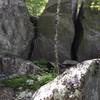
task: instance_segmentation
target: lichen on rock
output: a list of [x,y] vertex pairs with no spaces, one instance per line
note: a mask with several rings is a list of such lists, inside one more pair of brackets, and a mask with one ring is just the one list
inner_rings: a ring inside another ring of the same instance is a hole
[[[94,78],[90,71],[91,67],[93,68],[91,69],[95,71],[93,71],[92,72],[93,74],[96,70],[94,65],[95,65],[99,66],[96,68],[100,67],[99,62],[100,64],[100,59],[94,59],[92,60],[85,61],[76,65],[69,69],[65,69],[67,70],[61,75],[60,75],[52,81],[45,85],[35,92],[31,100],[93,100],[89,98],[93,97],[92,96],[92,95],[89,95],[88,98],[90,99],[87,99],[87,93],[84,97],[86,87],[91,86],[92,88],[96,88],[94,87],[90,84],[87,83],[93,82]],[[90,94],[92,93],[91,90],[90,92],[91,88],[89,88],[90,93]],[[99,91],[95,91],[95,92],[97,95]],[[95,85],[97,86],[95,87],[97,87],[99,83]],[[98,69],[98,74],[100,73]],[[98,79],[96,79],[97,81],[98,83]],[[98,100],[100,99],[95,99]],[[86,91],[88,91],[87,89]]]

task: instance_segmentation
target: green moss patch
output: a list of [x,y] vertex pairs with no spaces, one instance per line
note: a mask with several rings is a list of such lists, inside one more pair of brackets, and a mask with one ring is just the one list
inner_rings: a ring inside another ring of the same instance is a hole
[[17,90],[17,89],[21,87],[24,91],[26,89],[30,89],[34,91],[35,91],[43,85],[49,82],[55,78],[53,75],[54,74],[46,73],[44,74],[40,75],[42,76],[38,75],[34,76],[35,75],[29,75],[19,76],[15,78],[11,79],[4,80],[0,81],[0,83],[4,85],[5,87],[9,87]]
[[30,74],[31,75],[27,74],[29,75],[18,76],[14,78],[10,79],[2,80],[0,80],[0,84],[4,85],[5,87],[9,87],[14,89],[17,90],[21,88],[22,90],[29,89],[35,91],[45,84],[46,84],[54,79],[56,76],[55,76],[53,71],[48,71],[47,64],[48,66],[48,61],[43,59],[35,61],[33,61],[34,64],[40,67],[42,71],[41,71],[40,75],[36,75]]
[[39,59],[41,60],[37,60],[33,61],[33,63],[41,68],[45,68],[47,66],[48,62],[48,61],[44,59]]

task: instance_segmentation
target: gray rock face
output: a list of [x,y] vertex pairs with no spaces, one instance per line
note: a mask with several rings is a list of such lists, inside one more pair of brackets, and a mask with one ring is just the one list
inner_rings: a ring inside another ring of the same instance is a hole
[[30,46],[30,42],[33,36],[34,36],[34,32],[32,24],[29,21],[29,19],[26,13],[27,13],[25,6],[24,0],[0,0],[0,54],[4,53],[13,54],[18,56],[27,58],[29,52]]
[[94,58],[96,58],[100,57],[100,11],[95,10],[90,8],[89,7],[88,5],[92,4],[91,3],[90,1],[87,6],[87,2],[86,1],[84,8],[84,18],[82,22],[84,31],[84,35],[82,40],[78,54],[79,59],[82,60]]
[[66,69],[66,71],[62,74],[55,78],[54,80],[43,86],[34,93],[32,99],[30,100],[45,100],[43,99],[48,100],[100,100],[100,59],[91,59],[93,60],[88,60],[81,63],[79,63],[76,65],[68,69]]
[[[100,11],[94,10],[90,8],[90,7],[92,0],[89,0],[84,3],[83,8],[83,17],[79,18],[80,22],[78,22],[77,26],[77,30],[80,33],[75,33],[75,27],[73,24],[72,19],[72,9],[71,4],[72,6],[71,0],[62,0],[61,6],[60,9],[60,23],[58,31],[59,31],[58,36],[58,47],[59,57],[60,61],[64,61],[66,59],[71,59],[72,56],[70,55],[73,51],[73,54],[77,55],[77,59],[78,61],[82,61],[86,59],[88,59],[100,57],[100,19]],[[41,58],[45,58],[51,61],[53,61],[55,60],[54,53],[54,47],[55,43],[54,39],[55,31],[55,20],[56,14],[57,0],[49,0],[49,1],[43,14],[39,19],[38,26],[39,32],[39,36],[35,44],[35,49],[33,55],[35,58],[36,59]],[[77,38],[76,40],[73,35],[77,34]],[[74,38],[76,42],[77,43],[73,43]],[[74,44],[74,46],[71,50],[72,44]],[[80,27],[80,23],[81,25],[81,30]],[[76,0],[72,0],[74,1]],[[73,6],[75,6],[74,4]],[[74,58],[73,60],[75,60]],[[78,54],[75,54],[76,53]]]
[[69,65],[73,66],[77,64],[78,64],[78,62],[73,60],[66,60],[62,63],[65,65]]
[[14,92],[11,88],[7,88],[3,87],[4,88],[0,87],[0,100],[14,100],[15,99],[14,96]]
[[91,64],[90,68],[90,72],[85,76],[85,79],[84,84],[85,82],[82,92],[82,100],[99,100],[100,98],[100,84],[99,86],[100,82],[100,77],[99,79],[100,75],[100,59],[98,59],[95,63],[94,60]]
[[0,79],[11,78],[16,77],[14,76],[29,74],[34,74],[39,73],[39,69],[40,71],[39,67],[38,67],[31,62],[26,60],[24,60],[20,58],[13,56],[0,56]]
[[[33,53],[33,57],[35,57],[35,59],[41,58],[45,58],[51,61],[54,61],[55,60],[54,47],[55,43],[54,39],[55,33],[55,26],[56,16],[56,12],[57,0],[49,0],[49,1],[44,12],[42,16],[40,16],[38,23],[39,36],[37,40],[36,41],[35,45],[35,49]],[[74,31],[72,22],[71,9],[71,2],[70,0],[66,1],[67,0],[62,0],[61,6],[60,9],[60,22],[58,32],[58,45],[59,59],[61,62],[65,60],[66,59],[70,59],[70,50],[72,42],[74,35]]]

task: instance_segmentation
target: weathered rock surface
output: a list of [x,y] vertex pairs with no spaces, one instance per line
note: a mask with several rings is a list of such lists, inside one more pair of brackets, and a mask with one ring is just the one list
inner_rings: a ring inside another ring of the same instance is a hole
[[82,22],[84,31],[84,35],[82,40],[78,54],[79,59],[82,60],[96,58],[100,57],[100,11],[93,9],[90,8],[91,2],[93,2],[88,0],[88,4],[87,1],[85,2],[84,9],[84,17]]
[[[83,18],[79,20],[82,21],[79,23],[82,23],[83,32],[81,36],[81,34],[82,30],[81,29],[78,36],[78,39],[76,39],[76,42],[80,42],[75,44],[76,45],[80,44],[78,45],[80,46],[74,46],[74,47],[77,51],[77,55],[78,59],[76,60],[82,61],[88,59],[100,57],[100,36],[100,11],[94,10],[90,8],[90,7],[92,0],[88,0],[87,2],[86,0],[83,6],[83,17],[80,18]],[[51,61],[54,61],[55,57],[54,56],[54,47],[55,43],[54,39],[55,31],[55,20],[56,14],[57,0],[49,0],[49,1],[43,14],[40,16],[38,24],[39,36],[35,43],[35,49],[33,53],[33,57],[36,59],[41,58],[45,58]],[[63,0],[61,1],[60,14],[60,22],[58,32],[59,30],[58,37],[58,44],[59,58],[61,62],[67,59],[70,59],[71,57],[71,49],[72,43],[74,39],[75,31],[74,33],[74,28],[75,28],[72,21],[72,15],[71,0]],[[74,49],[73,52],[75,51]],[[76,0],[72,0],[74,1]]]
[[0,87],[0,100],[31,100],[32,96],[32,91],[31,91],[27,89],[23,91],[15,91],[11,88],[4,87]]
[[65,65],[71,65],[71,66],[79,64],[78,63],[78,62],[74,60],[66,60],[62,63]]
[[15,100],[14,93],[14,91],[10,88],[0,87],[0,100]]
[[25,7],[25,3],[24,0],[0,0],[0,54],[4,53],[8,53],[20,56],[20,57],[24,57],[27,58],[28,56],[29,51],[30,47],[30,42],[33,37],[34,37],[34,31],[32,23],[30,23],[29,18],[27,15],[27,11]]
[[47,84],[43,86],[38,90],[35,92],[31,100],[100,100],[100,88],[99,90],[100,84],[99,86],[100,82],[100,59],[94,59],[92,60],[85,61],[81,63],[80,63],[75,66],[74,66],[71,68],[66,70],[63,74],[59,76],[55,79]]
[[37,73],[38,74],[40,70],[39,67],[38,67],[31,62],[26,60],[24,60],[20,58],[13,56],[14,57],[8,56],[10,57],[0,56],[0,79],[11,78],[19,75],[30,74],[36,74]]
[[100,81],[100,59],[95,59],[91,60],[85,61],[74,66],[68,69],[62,74],[60,75],[52,81],[47,84],[43,86],[34,93],[32,97],[32,95],[33,91],[28,90],[22,91],[15,91],[11,88],[8,88],[3,86],[1,87],[0,85],[0,100],[100,100],[100,91],[99,87]]
[[[40,17],[38,23],[38,34],[39,36],[35,43],[35,49],[33,53],[33,57],[36,59],[41,58],[45,58],[51,61],[54,61],[55,59],[54,49],[55,41],[54,42],[55,30],[56,14],[56,12],[57,0],[49,0],[49,1],[44,12]],[[65,60],[66,59],[70,59],[70,50],[74,35],[74,30],[72,22],[72,17],[71,12],[72,14],[71,7],[71,1],[69,0],[67,1],[65,0],[60,1],[63,3],[61,3],[60,12],[60,22],[58,32],[58,46],[59,58],[61,62]]]
[[[99,24],[100,20],[100,10],[98,10],[95,8],[91,8],[91,3],[94,1],[90,0],[88,0],[84,2],[83,7],[83,15],[80,20],[81,24],[82,22],[83,34],[81,30],[79,35],[78,33],[78,36],[80,39],[79,43],[80,42],[78,53],[77,56],[78,56],[78,60],[81,61],[88,59],[99,58],[100,56],[100,51],[99,53],[100,49],[100,42],[99,44],[100,38],[100,22]],[[80,28],[79,24],[78,27],[79,28]],[[76,46],[78,44],[77,42]],[[82,16],[82,13],[81,14]]]
[[21,92],[20,91],[19,95],[16,96],[16,100],[31,100],[32,96],[32,91],[26,90]]

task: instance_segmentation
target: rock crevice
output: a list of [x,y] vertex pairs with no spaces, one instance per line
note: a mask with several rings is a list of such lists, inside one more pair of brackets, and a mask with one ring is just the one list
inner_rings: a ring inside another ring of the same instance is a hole
[[[78,55],[77,55],[79,47],[80,47],[80,44],[82,40],[84,33],[83,25],[82,22],[84,13],[83,10],[83,4],[84,6],[83,2],[79,5],[81,5],[80,8],[77,8],[78,4],[76,2],[75,7],[74,9],[73,7],[73,12],[72,16],[74,27],[74,37],[71,47],[71,59],[74,60],[78,60]],[[78,11],[79,9],[79,13]]]
[[31,60],[32,59],[32,55],[34,51],[35,43],[35,41],[38,37],[38,18],[36,17],[31,16],[30,19],[31,23],[33,24],[34,30],[34,35],[30,42],[32,42],[29,44],[31,44],[28,56],[28,59]]

